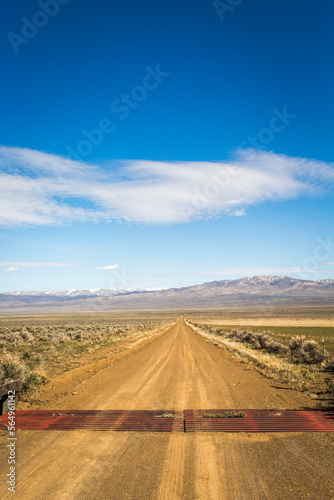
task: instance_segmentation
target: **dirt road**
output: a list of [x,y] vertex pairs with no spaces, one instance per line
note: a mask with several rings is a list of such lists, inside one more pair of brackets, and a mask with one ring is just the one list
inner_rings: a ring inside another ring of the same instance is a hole
[[[18,431],[18,468],[16,498],[28,500],[103,499],[203,499],[207,500],[236,499],[334,499],[333,471],[334,453],[334,436],[327,434],[282,433],[278,434],[160,433],[61,431]],[[76,394],[66,395],[48,406],[57,409],[171,409],[240,408],[300,408],[310,406],[310,398],[297,392],[281,388],[246,365],[236,363],[228,352],[203,340],[181,319],[175,326],[140,350],[99,372],[73,390]],[[1,498],[12,498],[4,486],[7,472],[6,450],[1,447]]]

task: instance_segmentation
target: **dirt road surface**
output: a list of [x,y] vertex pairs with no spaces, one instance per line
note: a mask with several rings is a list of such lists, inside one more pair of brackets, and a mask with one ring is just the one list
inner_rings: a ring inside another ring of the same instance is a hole
[[[6,475],[8,471],[6,443],[6,434],[2,432],[0,498],[15,498],[19,500],[158,499],[170,500],[185,499],[215,500],[288,499],[334,499],[333,469],[334,459],[334,436],[329,433],[267,433],[263,434],[186,433],[106,432],[82,431],[22,431],[17,433],[17,482],[16,493],[7,492]],[[75,396],[70,393],[47,405],[54,409],[90,409],[169,410],[227,408],[302,408],[311,406],[310,397],[284,388],[262,376],[246,364],[236,363],[228,351],[207,342],[199,336],[180,318],[176,325],[138,351],[93,375],[90,379],[74,388]]]

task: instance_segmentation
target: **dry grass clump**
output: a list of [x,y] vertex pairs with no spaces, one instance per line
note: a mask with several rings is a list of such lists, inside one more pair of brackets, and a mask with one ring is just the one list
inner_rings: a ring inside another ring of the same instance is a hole
[[176,418],[176,415],[171,413],[166,412],[161,415],[156,415],[155,418]]
[[246,414],[243,412],[237,412],[234,411],[230,412],[225,412],[224,414],[216,413],[215,414],[209,413],[205,413],[203,414],[203,418],[242,418],[246,417]]

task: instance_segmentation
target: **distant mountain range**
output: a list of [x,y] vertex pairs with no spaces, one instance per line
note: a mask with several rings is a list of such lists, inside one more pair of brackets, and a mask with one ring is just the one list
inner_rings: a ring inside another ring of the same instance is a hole
[[9,292],[4,294],[0,294],[0,298],[3,295],[9,295],[19,297],[25,296],[34,297],[40,297],[44,296],[51,297],[110,297],[116,295],[120,295],[136,293],[147,291],[148,290],[132,289],[126,289],[122,290],[116,289],[71,289],[73,290],[51,291],[46,291],[42,292],[38,291],[19,291]]
[[127,290],[107,289],[76,289],[64,291],[21,291],[4,293],[0,294],[0,312],[49,311],[73,311],[157,309],[171,309],[214,308],[263,304],[330,304],[334,305],[334,279],[327,279],[314,281],[297,279],[286,276],[282,277],[274,276],[257,276],[257,277],[229,280],[215,281],[189,287],[152,290],[131,289]]

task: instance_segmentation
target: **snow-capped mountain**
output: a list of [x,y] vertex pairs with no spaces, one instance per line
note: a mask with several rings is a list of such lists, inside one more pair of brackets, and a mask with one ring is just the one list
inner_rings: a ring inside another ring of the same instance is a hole
[[251,278],[247,277],[234,280],[225,280],[208,282],[203,284],[179,288],[141,290],[137,289],[77,289],[61,291],[48,291],[44,292],[32,291],[13,292],[0,294],[0,312],[19,310],[65,310],[70,311],[97,310],[189,308],[219,308],[224,307],[267,304],[314,304],[318,305],[329,304],[334,306],[334,279],[327,279],[314,281],[294,278],[287,276],[256,276]]
[[72,290],[52,291],[19,291],[9,292],[5,295],[18,296],[34,296],[65,297],[111,297],[116,295],[120,295],[138,293],[144,292],[150,290],[130,289],[70,289]]

